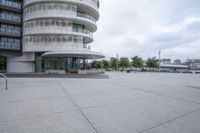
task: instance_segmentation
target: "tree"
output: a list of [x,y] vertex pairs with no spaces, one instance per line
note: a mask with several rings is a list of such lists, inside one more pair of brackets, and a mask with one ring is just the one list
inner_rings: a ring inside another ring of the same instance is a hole
[[86,63],[84,67],[84,69],[88,70],[91,69],[91,65],[92,64]]
[[105,60],[102,60],[102,62],[103,68],[107,70],[108,69],[110,65],[109,61]]
[[103,67],[103,66],[101,61],[96,61],[96,60],[91,63],[91,68],[94,68],[99,69]]
[[119,62],[119,66],[124,70],[124,68],[126,68],[130,66],[130,63],[128,58],[126,57],[121,57]]
[[101,61],[97,61],[96,69],[100,69],[103,68],[103,65]]
[[131,58],[132,60],[132,62],[131,63],[133,67],[138,68],[139,68],[143,67],[144,63],[141,57],[135,56]]
[[154,58],[148,58],[146,62],[146,65],[150,68],[155,68],[159,67],[159,60],[155,58],[157,57],[152,57]]
[[91,62],[91,68],[97,68],[97,61],[95,60]]
[[114,57],[110,58],[110,67],[115,70],[117,70],[117,67],[119,63],[118,64],[118,59],[116,58],[112,58]]
[[6,69],[6,57],[2,56],[0,56],[0,69]]

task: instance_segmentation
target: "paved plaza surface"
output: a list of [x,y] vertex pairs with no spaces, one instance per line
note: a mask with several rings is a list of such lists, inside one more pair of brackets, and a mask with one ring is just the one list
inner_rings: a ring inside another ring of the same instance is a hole
[[200,133],[200,75],[190,74],[178,74],[156,73],[119,73],[111,72],[100,78],[91,77],[77,78],[8,78],[8,91],[4,90],[4,83],[2,77],[0,80],[0,133]]

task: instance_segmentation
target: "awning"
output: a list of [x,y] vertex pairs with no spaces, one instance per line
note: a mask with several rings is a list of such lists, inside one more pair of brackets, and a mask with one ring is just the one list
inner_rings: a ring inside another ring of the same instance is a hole
[[63,51],[61,52],[46,52],[43,54],[41,55],[44,57],[74,57],[88,59],[101,59],[106,57],[102,54],[97,52],[89,51]]

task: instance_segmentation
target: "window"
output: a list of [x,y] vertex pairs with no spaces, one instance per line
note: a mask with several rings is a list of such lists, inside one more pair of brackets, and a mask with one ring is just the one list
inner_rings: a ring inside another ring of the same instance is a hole
[[55,24],[55,20],[52,20],[51,23],[52,26],[56,25]]
[[60,22],[58,21],[56,21],[56,26],[60,26]]
[[1,4],[11,7],[12,7],[16,8],[21,9],[21,3],[19,2],[7,0],[1,0],[1,2],[0,0]]
[[21,31],[20,27],[14,25],[8,24],[0,24],[1,33],[2,32],[8,33],[19,34],[20,36]]
[[5,37],[1,37],[0,40],[1,44],[0,42],[0,46],[1,48],[12,49],[20,49],[20,44],[21,40],[19,39]]
[[20,22],[21,20],[21,18],[19,14],[8,11],[1,11],[0,14],[1,18],[9,20],[17,21]]
[[45,22],[45,26],[49,26],[49,21],[47,19]]
[[65,27],[66,25],[66,23],[64,22],[62,22],[62,27]]

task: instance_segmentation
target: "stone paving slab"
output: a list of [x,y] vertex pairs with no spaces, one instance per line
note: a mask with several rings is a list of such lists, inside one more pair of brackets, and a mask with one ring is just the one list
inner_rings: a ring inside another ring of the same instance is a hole
[[87,122],[81,114],[77,111],[69,111],[67,112],[63,112],[51,114],[46,115],[36,116],[32,118],[22,119],[11,121],[4,122],[0,122],[0,132],[3,133],[95,133],[94,131]]
[[199,133],[200,129],[200,111],[196,111],[181,118],[168,123],[166,123],[156,127],[143,132],[144,133]]
[[87,116],[94,124],[97,129],[102,130],[101,132],[104,133],[134,133],[141,132],[144,130],[151,128],[167,121],[169,121],[184,115],[190,112],[192,112],[200,109],[200,106],[199,106],[195,104],[186,103],[181,101],[171,100],[163,98],[159,98],[155,99],[156,98],[151,98],[149,99],[145,99],[132,101],[121,103],[119,103],[108,105],[85,109],[84,110],[84,111]]
[[47,99],[35,100],[16,102],[11,102],[1,103],[0,110],[0,122],[9,121],[26,118],[30,118],[35,116],[39,116],[49,114],[60,112],[63,112],[75,109],[74,105],[73,104],[69,99],[68,97],[61,97],[63,98]]
[[8,91],[5,91],[4,86],[4,82],[2,78],[0,80],[0,133],[65,133],[200,133],[200,75],[188,74],[147,73],[130,73],[130,74],[118,72],[119,73],[112,72],[105,75],[97,76],[93,75],[77,78],[73,75],[72,77],[58,76],[55,78],[35,78],[39,76],[35,74],[34,78],[23,76],[19,78],[8,78],[9,86]]

